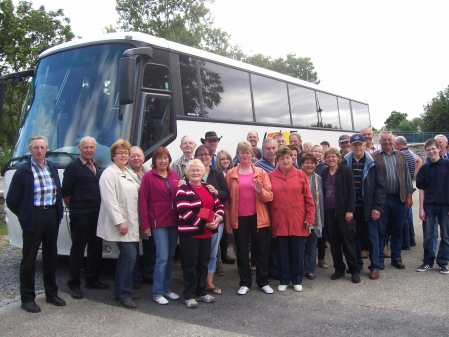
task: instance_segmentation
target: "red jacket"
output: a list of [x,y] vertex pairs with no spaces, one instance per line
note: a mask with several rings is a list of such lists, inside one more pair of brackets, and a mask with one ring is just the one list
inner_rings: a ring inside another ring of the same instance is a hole
[[170,192],[167,186],[165,179],[158,174],[156,168],[155,168],[143,175],[141,183],[139,201],[139,210],[141,229],[154,228],[177,226],[177,210],[175,200],[178,187],[177,185],[179,178],[177,174],[173,170],[169,169],[167,178],[170,188]]
[[278,167],[268,175],[272,184],[273,200],[269,205],[271,222],[272,234],[274,238],[278,236],[308,236],[309,232],[304,221],[315,223],[315,207],[313,198],[309,187],[309,183],[305,173],[293,167],[285,176]]

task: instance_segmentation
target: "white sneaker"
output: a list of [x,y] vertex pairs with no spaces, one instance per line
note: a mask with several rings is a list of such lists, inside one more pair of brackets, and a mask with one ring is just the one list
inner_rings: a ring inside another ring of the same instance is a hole
[[178,300],[180,298],[178,294],[177,296],[177,294],[173,292],[168,292],[170,293],[166,293],[164,296],[172,300]]
[[273,290],[269,285],[267,285],[261,288],[266,294],[273,294],[274,291]]
[[161,305],[165,305],[169,303],[167,299],[165,297],[161,296],[160,297],[154,298],[153,299],[156,303]]
[[287,287],[287,285],[278,285],[277,290],[280,292],[286,291]]
[[240,295],[244,295],[251,290],[249,288],[245,286],[241,286],[238,291],[239,296]]
[[302,285],[293,285],[293,287],[294,291],[299,292],[303,291],[302,290]]

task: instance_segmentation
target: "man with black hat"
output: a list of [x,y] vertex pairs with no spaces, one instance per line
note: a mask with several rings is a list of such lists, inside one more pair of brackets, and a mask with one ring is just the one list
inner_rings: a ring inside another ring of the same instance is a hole
[[350,147],[352,152],[346,156],[347,165],[352,170],[356,194],[356,210],[354,214],[354,218],[357,230],[355,236],[357,263],[360,269],[363,265],[361,254],[361,238],[364,237],[368,240],[370,262],[371,260],[369,279],[378,279],[380,266],[379,263],[379,245],[378,220],[383,209],[386,191],[385,185],[381,170],[369,153],[364,148],[364,137],[360,134],[355,134],[350,137]]
[[216,168],[216,155],[218,144],[222,137],[218,137],[216,133],[217,132],[211,131],[207,132],[206,132],[204,140],[203,138],[200,139],[202,144],[207,145],[211,150],[212,159],[211,160],[211,165],[215,170]]

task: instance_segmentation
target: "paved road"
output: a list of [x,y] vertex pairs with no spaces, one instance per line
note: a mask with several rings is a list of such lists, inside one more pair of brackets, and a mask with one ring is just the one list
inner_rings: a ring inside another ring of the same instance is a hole
[[[37,301],[43,311],[39,314],[29,314],[21,310],[18,302],[0,307],[1,336],[44,336],[48,335],[107,336],[244,336],[330,336],[447,336],[449,327],[449,302],[446,298],[449,276],[441,275],[436,269],[423,273],[416,273],[415,268],[422,263],[422,236],[415,203],[415,227],[418,245],[409,251],[403,251],[403,260],[406,266],[406,270],[398,270],[387,264],[379,280],[369,280],[366,267],[362,272],[362,284],[351,284],[349,276],[337,281],[330,281],[331,269],[316,271],[317,279],[313,281],[304,279],[302,293],[296,293],[290,288],[285,292],[266,295],[255,287],[245,296],[237,296],[238,274],[235,266],[225,265],[225,276],[216,278],[216,285],[223,289],[224,295],[218,296],[215,304],[201,304],[197,310],[187,309],[182,301],[172,301],[168,306],[159,306],[151,300],[151,286],[145,285],[134,293],[141,296],[136,310],[123,309],[113,298],[111,289],[106,291],[84,290],[85,298],[81,300],[74,300],[67,293],[67,259],[61,259],[58,273],[61,295],[67,302],[67,307],[59,308],[46,304],[42,296]],[[102,279],[113,284],[114,261],[105,261]],[[181,272],[178,262],[173,277],[173,291],[182,294]],[[271,286],[275,289],[278,283],[270,279]],[[326,259],[331,263],[330,252]]]

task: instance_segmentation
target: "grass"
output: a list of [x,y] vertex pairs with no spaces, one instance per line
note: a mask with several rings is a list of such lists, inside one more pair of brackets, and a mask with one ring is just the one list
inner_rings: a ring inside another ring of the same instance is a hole
[[3,235],[8,235],[8,231],[7,226],[5,220],[1,219],[3,220],[0,220],[0,236]]

